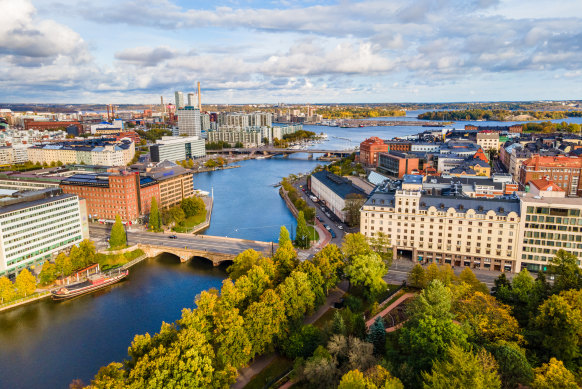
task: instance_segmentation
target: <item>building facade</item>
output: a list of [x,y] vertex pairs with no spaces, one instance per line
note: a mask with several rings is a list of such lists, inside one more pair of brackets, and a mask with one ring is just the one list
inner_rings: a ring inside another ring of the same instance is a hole
[[343,222],[347,221],[349,214],[345,211],[346,207],[346,203],[350,201],[350,195],[356,195],[365,200],[367,194],[360,188],[352,184],[350,180],[336,175],[327,171],[323,170],[311,175],[309,181],[309,189],[332,212]]
[[18,272],[24,268],[42,264],[58,252],[67,249],[85,239],[89,238],[85,211],[80,208],[84,205],[76,195],[64,194],[57,190],[45,190],[37,192],[32,192],[20,198],[2,202],[0,209],[0,276]]
[[499,133],[490,131],[488,132],[483,131],[485,132],[480,132],[476,134],[476,142],[482,149],[487,151],[490,150],[498,150],[500,145],[499,138]]
[[181,135],[194,136],[201,137],[201,128],[200,109],[190,106],[186,106],[177,110],[179,134]]
[[160,200],[159,205],[160,208],[169,208],[180,204],[182,199],[194,196],[193,181],[193,175],[191,171],[168,161],[157,163],[155,167],[146,169],[146,172],[141,175],[144,177],[149,177],[155,180],[159,185]]
[[361,163],[367,166],[378,166],[378,154],[381,152],[388,152],[389,148],[387,144],[385,144],[383,140],[377,137],[372,137],[367,139],[360,144],[360,150],[359,159]]
[[190,137],[172,137],[164,136],[162,139],[157,141],[155,145],[150,146],[150,153],[152,162],[160,162],[166,160],[173,162],[183,161],[184,160],[200,158],[206,156],[205,145],[205,141],[196,136]]
[[562,156],[548,157],[535,155],[524,161],[520,167],[519,182],[521,190],[532,180],[541,179],[546,177],[564,190],[567,196],[582,196],[582,185],[580,181],[582,170],[582,157],[572,157]]
[[406,174],[411,174],[417,171],[421,168],[420,159],[414,154],[391,151],[388,153],[379,153],[378,156],[379,160],[378,165],[378,170],[392,177],[402,178]]

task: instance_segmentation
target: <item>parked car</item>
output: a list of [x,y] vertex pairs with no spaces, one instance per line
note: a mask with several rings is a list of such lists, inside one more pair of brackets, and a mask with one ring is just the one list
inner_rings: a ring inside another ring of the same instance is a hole
[[323,222],[323,218],[322,220],[321,216],[317,215],[316,217],[318,221]]
[[175,235],[170,235],[169,238],[172,239],[177,239],[177,236]]
[[329,212],[325,212],[325,215],[330,218],[331,218],[331,216]]
[[334,231],[330,229],[331,230],[329,230],[332,237],[332,238],[336,238],[336,235]]
[[337,227],[341,230],[343,230],[344,229],[342,225],[338,225]]
[[324,228],[325,228],[329,231],[332,229],[326,224],[324,224]]

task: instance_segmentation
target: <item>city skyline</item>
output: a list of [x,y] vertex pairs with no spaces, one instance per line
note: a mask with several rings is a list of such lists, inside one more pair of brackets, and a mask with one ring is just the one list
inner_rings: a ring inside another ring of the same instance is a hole
[[163,95],[165,101],[172,101],[175,90],[196,91],[196,82],[202,82],[203,103],[274,103],[279,102],[345,103],[542,100],[578,99],[582,92],[581,52],[582,22],[582,3],[573,0],[529,2],[525,10],[518,1],[413,1],[404,5],[391,1],[300,2],[220,1],[209,4],[164,0],[86,3],[69,1],[0,0],[4,11],[0,31],[0,71],[5,103],[155,103]]

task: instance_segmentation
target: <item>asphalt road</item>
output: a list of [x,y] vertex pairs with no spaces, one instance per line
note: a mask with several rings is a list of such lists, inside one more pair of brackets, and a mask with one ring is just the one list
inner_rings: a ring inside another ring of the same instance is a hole
[[[253,241],[249,241],[230,238],[214,237],[202,235],[183,234],[157,233],[135,230],[127,230],[128,243],[129,245],[140,243],[145,244],[162,245],[172,247],[188,248],[218,252],[228,254],[237,254],[248,249],[253,249],[257,251],[270,253],[271,249],[271,243],[257,243]],[[92,224],[90,227],[90,235],[92,240],[96,241],[99,247],[107,247],[107,243],[110,233],[110,226],[106,225],[96,225]],[[176,235],[177,239],[170,239],[169,235]],[[277,249],[275,244],[272,249]]]

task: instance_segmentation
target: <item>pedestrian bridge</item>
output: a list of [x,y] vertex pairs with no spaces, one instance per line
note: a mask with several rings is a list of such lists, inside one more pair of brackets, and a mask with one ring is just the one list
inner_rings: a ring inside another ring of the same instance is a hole
[[[147,257],[155,257],[161,254],[166,253],[172,254],[178,257],[181,262],[186,262],[195,257],[200,257],[205,258],[212,262],[213,266],[217,266],[226,261],[233,261],[238,254],[244,250],[235,253],[229,252],[223,252],[218,248],[214,248],[210,245],[208,249],[196,248],[189,248],[188,246],[180,247],[175,247],[158,244],[149,244],[139,243],[138,247],[144,251]],[[263,255],[270,255],[271,248],[270,244],[265,244],[265,249],[262,251]]]

